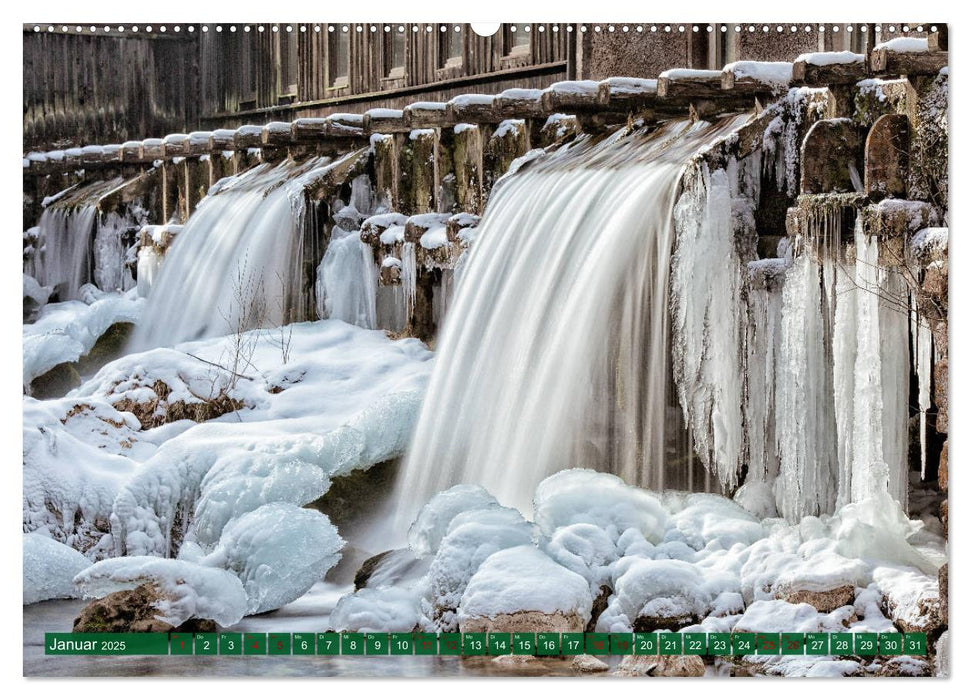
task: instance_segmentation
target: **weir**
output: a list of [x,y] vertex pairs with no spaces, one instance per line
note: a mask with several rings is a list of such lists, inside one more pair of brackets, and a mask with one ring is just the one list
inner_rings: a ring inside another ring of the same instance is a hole
[[[940,147],[940,93],[947,90],[946,53],[882,50],[841,63],[809,55],[792,64],[742,62],[718,71],[671,70],[654,79],[626,78],[569,82],[385,109],[185,134],[25,157],[25,175],[38,193],[69,185],[42,215],[41,233],[71,241],[48,260],[35,238],[25,239],[25,269],[46,285],[54,268],[68,294],[86,280],[124,290],[136,283],[148,302],[133,345],[139,349],[320,317],[425,339],[439,351],[438,365],[397,488],[399,526],[436,491],[468,481],[485,485],[504,502],[528,511],[532,487],[553,470],[586,465],[653,489],[721,490],[760,515],[798,520],[858,500],[878,481],[906,508],[910,469],[908,424],[916,418],[922,478],[933,478],[946,403],[935,389],[946,384],[946,326],[941,313],[940,248],[913,250],[912,242],[946,221],[946,184],[927,155]],[[124,272],[107,273],[119,250],[106,244],[120,224],[105,223],[93,234],[92,206],[134,168],[151,187],[128,199],[149,213],[125,258]]]

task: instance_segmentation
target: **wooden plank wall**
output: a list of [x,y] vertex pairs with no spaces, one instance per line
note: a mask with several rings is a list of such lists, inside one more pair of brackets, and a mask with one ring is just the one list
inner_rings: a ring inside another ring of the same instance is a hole
[[24,149],[65,147],[96,143],[116,143],[179,131],[199,121],[197,69],[198,61],[197,42],[187,36],[151,34],[34,32],[25,28],[23,69]]

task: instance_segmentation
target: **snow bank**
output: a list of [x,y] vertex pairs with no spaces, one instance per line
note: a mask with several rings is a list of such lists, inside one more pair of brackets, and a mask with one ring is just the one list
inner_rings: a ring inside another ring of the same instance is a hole
[[101,293],[90,303],[71,301],[49,304],[43,308],[35,322],[23,325],[23,383],[26,388],[33,379],[43,374],[59,364],[76,361],[88,353],[100,337],[111,325],[121,322],[133,323],[137,321],[143,302],[134,290],[123,293]]
[[461,599],[458,612],[459,619],[477,618],[493,618],[498,615],[529,611],[550,614],[557,612],[577,615],[584,623],[590,618],[592,599],[586,579],[555,562],[548,556],[531,545],[524,545],[495,552],[486,559],[471,578]]
[[619,557],[619,548],[603,529],[588,523],[578,523],[557,528],[546,545],[546,551],[552,559],[569,570],[582,576],[588,583],[592,592],[598,592],[601,585],[608,582],[611,576],[611,566]]
[[184,561],[145,556],[104,559],[79,573],[74,580],[77,587],[87,598],[99,598],[121,590],[130,590],[144,584],[151,584],[159,590],[161,598],[157,606],[159,612],[158,619],[176,627],[189,619],[211,619],[221,626],[229,626],[239,621],[247,612],[247,596],[237,576],[227,571]]
[[796,60],[796,62],[804,62],[811,65],[820,66],[843,64],[862,63],[865,59],[864,54],[857,54],[850,51],[843,51],[839,52],[817,52],[802,54]]
[[23,603],[26,605],[50,599],[79,597],[73,581],[74,577],[92,563],[76,550],[41,534],[26,532],[23,536]]
[[792,80],[792,63],[784,62],[737,61],[726,65],[722,71],[729,71],[737,78],[752,78],[766,84],[774,85],[780,88],[787,87]]
[[614,541],[628,528],[635,528],[649,541],[655,543],[661,538],[668,516],[656,498],[645,491],[629,486],[619,477],[586,469],[571,469],[559,472],[543,480],[537,487],[534,497],[534,519],[545,535],[552,535],[558,527],[579,523],[588,523],[603,528]]
[[217,545],[212,553],[200,560],[200,564],[226,569],[236,574],[242,582],[248,601],[246,614],[256,614],[276,609],[302,596],[338,562],[344,542],[325,514],[284,503],[271,503],[262,506],[230,522],[224,529]]
[[417,594],[410,589],[397,587],[383,587],[381,588],[364,588],[341,598],[330,615],[329,622],[331,628],[337,631],[374,632],[397,632],[411,630],[418,624],[420,612]]
[[884,49],[900,53],[919,53],[928,51],[928,39],[915,37],[897,37],[878,44],[874,47],[874,50]]
[[421,626],[428,631],[455,631],[458,624],[456,612],[469,581],[485,560],[496,551],[533,543],[535,529],[514,509],[495,506],[491,508],[461,512],[454,517],[422,584],[421,611]]
[[409,547],[416,556],[425,557],[437,551],[453,520],[458,514],[469,511],[490,509],[499,505],[495,498],[479,485],[460,484],[436,495],[422,508],[408,532]]

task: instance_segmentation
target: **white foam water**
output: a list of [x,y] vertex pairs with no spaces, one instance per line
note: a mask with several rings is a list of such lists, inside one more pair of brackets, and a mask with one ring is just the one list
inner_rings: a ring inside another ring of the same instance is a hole
[[[341,162],[316,157],[300,163],[288,160],[278,164],[262,164],[217,184],[192,214],[160,265],[150,289],[144,313],[133,340],[135,349],[172,345],[187,340],[222,335],[256,327],[271,327],[302,319],[293,317],[308,306],[308,294],[313,282],[306,280],[303,241],[307,211],[305,188]],[[357,157],[356,151],[344,158]]]
[[587,467],[616,473],[630,483],[659,488],[673,486],[665,446],[670,394],[668,283],[673,237],[672,209],[685,160],[703,145],[730,131],[735,120],[720,125],[675,123],[649,134],[615,135],[596,143],[582,141],[538,160],[496,185],[438,341],[436,364],[413,442],[396,487],[396,521],[401,532],[431,495],[458,483],[480,483],[504,503],[530,513],[533,490],[544,477],[563,468]]

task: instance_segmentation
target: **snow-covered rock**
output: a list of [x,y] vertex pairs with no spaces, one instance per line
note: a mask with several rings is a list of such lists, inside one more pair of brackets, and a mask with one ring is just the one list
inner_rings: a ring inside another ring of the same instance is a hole
[[437,551],[455,516],[466,511],[488,509],[499,505],[495,498],[479,485],[460,484],[436,495],[422,508],[408,532],[409,547],[419,557],[427,556]]
[[548,537],[559,527],[579,523],[588,523],[601,527],[614,541],[628,528],[636,528],[649,542],[656,543],[661,539],[669,515],[654,496],[643,490],[628,486],[620,477],[585,469],[571,469],[558,472],[543,480],[537,487],[534,497],[534,521]]
[[144,556],[105,559],[80,572],[74,579],[75,584],[86,598],[99,598],[118,591],[134,589],[143,584],[152,584],[162,595],[157,605],[158,619],[173,626],[177,626],[190,619],[210,619],[223,626],[229,626],[239,621],[247,613],[247,596],[239,579],[229,571],[178,560]]
[[468,583],[484,561],[491,555],[501,550],[534,543],[534,526],[526,521],[517,510],[494,506],[486,509],[461,512],[452,519],[447,533],[442,540],[423,583],[421,603],[421,626],[428,631],[456,631],[458,624],[456,613]]
[[198,562],[203,565],[226,569],[236,574],[242,583],[248,599],[247,614],[256,614],[279,608],[303,595],[339,561],[344,542],[325,514],[286,503],[269,503],[230,521],[223,530],[219,542],[211,553]]
[[378,588],[365,588],[342,597],[338,602],[330,616],[330,627],[337,631],[374,632],[399,632],[413,629],[419,621],[419,603],[417,594],[409,588],[395,587],[380,587]]
[[74,577],[92,563],[76,550],[49,537],[35,533],[24,533],[23,538],[23,603],[26,605],[50,599],[79,597],[73,581]]
[[580,632],[584,630],[591,614],[592,598],[586,579],[562,566],[532,545],[525,545],[498,551],[487,558],[471,578],[462,596],[458,611],[459,628],[464,632],[471,631],[507,630],[511,627],[517,627],[517,631],[540,630]]

